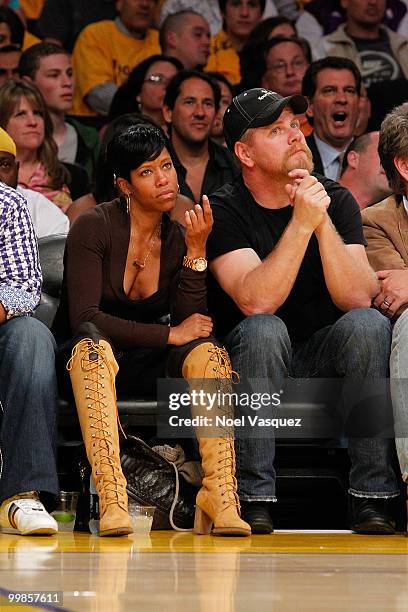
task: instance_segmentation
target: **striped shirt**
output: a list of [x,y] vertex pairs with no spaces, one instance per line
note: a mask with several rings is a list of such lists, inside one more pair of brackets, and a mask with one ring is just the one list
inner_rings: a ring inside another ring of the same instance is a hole
[[15,190],[0,182],[0,301],[3,305],[9,318],[16,316],[22,316],[31,314],[39,303],[41,295],[42,276],[40,267],[36,237],[30,215],[27,206],[25,198]]

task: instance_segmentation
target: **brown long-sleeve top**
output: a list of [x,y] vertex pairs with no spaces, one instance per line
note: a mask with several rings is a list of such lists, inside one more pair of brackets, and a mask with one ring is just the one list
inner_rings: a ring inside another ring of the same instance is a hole
[[206,273],[183,268],[182,263],[186,250],[183,228],[164,213],[161,230],[161,249],[158,291],[146,298],[133,300],[127,297],[123,288],[123,281],[130,237],[130,219],[122,202],[118,199],[101,205],[84,212],[72,225],[67,240],[64,258],[64,277],[60,304],[53,328],[58,339],[68,339],[83,322],[92,322],[119,348],[127,349],[137,347],[162,348],[166,346],[169,334],[169,326],[156,323],[162,317],[170,313],[172,325],[177,325],[193,313],[206,314]]

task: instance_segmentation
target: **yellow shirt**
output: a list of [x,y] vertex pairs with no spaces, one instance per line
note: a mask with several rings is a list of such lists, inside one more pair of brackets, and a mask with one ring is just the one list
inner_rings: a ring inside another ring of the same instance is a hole
[[133,68],[143,60],[150,56],[161,52],[158,40],[158,32],[152,29],[148,30],[144,40],[136,39],[120,31],[113,20],[105,20],[88,25],[80,34],[75,45],[73,53],[73,64],[76,80],[76,91],[73,105],[72,114],[83,116],[96,116],[96,114],[84,101],[85,96],[95,87],[109,81],[119,86],[124,82]]
[[44,4],[45,0],[20,0],[21,9],[22,8],[27,19],[37,19],[40,17]]
[[216,71],[221,73],[234,85],[238,84],[241,80],[240,65],[239,57],[235,49],[232,45],[225,30],[221,30],[218,34],[212,37],[208,62],[205,68],[206,71]]

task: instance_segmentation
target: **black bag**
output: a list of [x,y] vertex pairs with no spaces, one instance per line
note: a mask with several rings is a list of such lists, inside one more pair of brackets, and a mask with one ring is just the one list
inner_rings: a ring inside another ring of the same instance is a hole
[[142,440],[129,434],[127,440],[122,447],[121,462],[123,472],[127,481],[127,491],[129,498],[142,505],[156,506],[152,528],[158,530],[165,530],[174,528],[185,529],[192,528],[194,523],[195,503],[197,488],[186,482],[184,478],[179,478],[176,466],[154,450]]

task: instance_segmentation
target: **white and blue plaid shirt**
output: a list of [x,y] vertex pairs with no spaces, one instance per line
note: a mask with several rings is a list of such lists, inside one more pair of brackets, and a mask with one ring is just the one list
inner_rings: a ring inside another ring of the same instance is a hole
[[20,193],[0,182],[0,301],[6,310],[8,318],[27,315],[32,313],[40,301],[41,293],[42,276],[39,260],[36,236],[25,199]]

